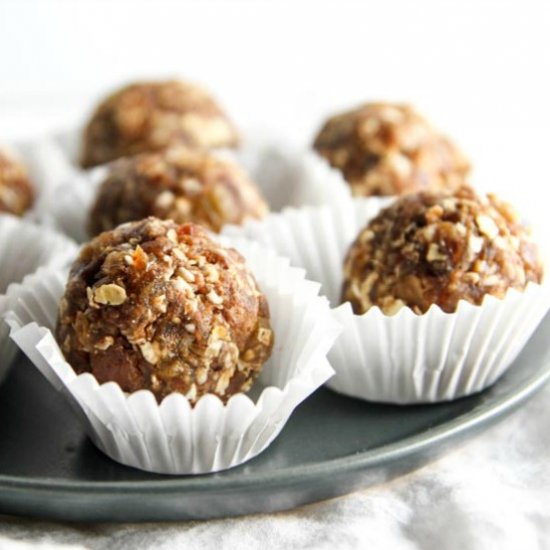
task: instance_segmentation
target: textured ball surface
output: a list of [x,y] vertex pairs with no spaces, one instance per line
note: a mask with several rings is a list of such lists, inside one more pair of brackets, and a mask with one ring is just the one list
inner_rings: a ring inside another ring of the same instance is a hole
[[178,147],[156,153],[147,153],[118,160],[111,165],[109,172],[98,191],[95,202],[90,212],[88,226],[90,235],[95,235],[123,223],[153,216],[163,219],[171,219],[178,223],[192,222],[201,224],[218,233],[225,224],[241,224],[250,219],[263,217],[269,211],[256,186],[244,172],[234,163],[218,158],[207,152]]
[[366,313],[372,306],[378,306],[385,314],[392,315],[405,305],[418,314],[424,313],[433,303],[446,312],[454,312],[460,299],[479,305],[487,293],[502,298],[509,288],[523,290],[529,281],[540,283],[544,273],[536,245],[512,208],[493,195],[479,196],[469,187],[463,186],[454,193],[426,191],[401,197],[371,220],[350,247],[344,265],[343,301],[350,301],[356,314]]
[[268,304],[240,253],[212,241],[202,227],[192,224],[179,225],[173,222],[149,218],[141,221],[123,225],[112,231],[103,233],[84,247],[71,269],[65,293],[60,303],[56,337],[66,359],[78,373],[91,372],[100,383],[116,381],[126,393],[148,388],[159,400],[173,392],[183,393],[193,404],[204,394],[213,393],[225,401],[232,395],[249,389],[270,355],[274,338],[270,325]]
[[83,167],[90,167],[108,162],[120,157],[132,155],[147,151],[155,151],[176,144],[199,148],[233,147],[239,142],[237,132],[222,110],[209,93],[196,85],[179,81],[164,81],[160,82],[145,82],[129,85],[117,91],[105,99],[94,112],[84,131],[81,163]]
[[21,216],[32,206],[34,199],[34,191],[26,170],[22,163],[8,152],[0,148],[0,213],[9,213],[17,216]]
[[321,129],[314,142],[314,148],[334,167],[340,170],[355,196],[378,195],[382,196],[399,195],[432,187],[453,189],[462,183],[469,170],[469,164],[463,155],[452,142],[432,128],[425,119],[409,106],[396,104],[372,103],[330,118]]

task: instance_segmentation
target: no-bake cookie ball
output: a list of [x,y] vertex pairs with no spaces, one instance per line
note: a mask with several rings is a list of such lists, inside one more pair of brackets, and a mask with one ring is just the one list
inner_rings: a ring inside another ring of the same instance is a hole
[[340,170],[355,196],[380,196],[399,195],[432,187],[441,188],[453,188],[463,183],[469,171],[469,162],[451,141],[440,134],[410,106],[397,104],[371,103],[330,118],[321,129],[314,142],[314,149],[334,167]]
[[118,160],[111,165],[109,173],[101,185],[89,215],[88,228],[90,234],[94,235],[123,223],[153,216],[163,219],[172,219],[178,223],[190,222],[199,223],[218,233],[224,224],[241,224],[252,218],[261,218],[267,213],[268,209],[256,186],[244,172],[235,163],[217,157],[208,152],[176,147],[157,153],[147,153]]
[[100,383],[116,381],[126,393],[148,388],[159,400],[172,392],[181,392],[194,404],[204,394],[213,393],[225,401],[232,395],[249,389],[270,355],[274,338],[270,323],[268,304],[240,253],[211,240],[204,229],[194,224],[179,225],[171,221],[163,221],[152,218],[122,225],[112,231],[103,233],[84,246],[71,268],[65,293],[60,303],[56,337],[66,359],[78,373],[91,372]]
[[348,251],[344,266],[343,301],[350,301],[355,313],[361,314],[376,305],[387,315],[395,314],[402,306],[408,306],[417,314],[424,313],[433,303],[446,312],[454,312],[460,299],[479,305],[487,293],[502,299],[509,288],[523,290],[529,281],[540,283],[543,275],[543,267],[537,249],[526,227],[522,225],[513,209],[493,195],[480,196],[469,187],[463,186],[454,193],[426,191],[404,196],[382,211],[363,229]]
[[190,147],[205,148],[232,147],[238,143],[237,132],[220,107],[208,92],[195,85],[175,80],[171,81],[137,83],[124,87],[105,99],[96,109],[84,131],[81,163],[83,167],[90,167],[108,162],[117,158],[147,151],[156,151],[173,144],[182,144]]
[[8,152],[0,148],[0,213],[10,213],[19,216],[23,215],[33,204],[34,196],[34,192],[26,170],[22,163]]

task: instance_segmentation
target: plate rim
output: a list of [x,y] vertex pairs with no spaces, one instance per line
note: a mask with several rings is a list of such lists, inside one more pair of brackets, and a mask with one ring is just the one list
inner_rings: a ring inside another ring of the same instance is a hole
[[159,479],[151,480],[98,481],[88,480],[79,481],[42,478],[28,478],[0,474],[0,489],[8,489],[12,491],[49,491],[56,494],[84,493],[89,494],[124,493],[129,494],[147,492],[161,494],[191,492],[198,490],[203,493],[214,493],[238,488],[242,490],[252,487],[284,486],[294,482],[298,476],[302,485],[328,472],[333,475],[372,468],[383,462],[394,461],[417,454],[446,441],[455,439],[476,428],[480,431],[512,412],[543,387],[550,378],[550,362],[546,356],[541,362],[541,366],[519,385],[494,400],[493,399],[425,431],[370,450],[322,461],[284,467],[267,476],[265,472],[248,474],[232,478],[216,477],[212,474],[185,476],[165,476]]

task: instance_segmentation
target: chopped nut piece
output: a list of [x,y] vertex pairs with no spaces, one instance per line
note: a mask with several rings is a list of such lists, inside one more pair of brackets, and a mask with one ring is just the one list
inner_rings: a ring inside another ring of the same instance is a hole
[[218,394],[224,395],[229,385],[230,380],[233,374],[233,370],[224,370],[220,375],[215,389]]
[[207,297],[209,301],[213,304],[218,306],[222,304],[224,300],[223,301],[223,297],[219,295],[218,295],[213,289],[208,292]]
[[447,198],[442,201],[442,206],[444,210],[451,212],[455,211],[457,202],[454,198]]
[[195,377],[197,384],[202,385],[206,383],[208,379],[208,370],[205,368],[198,368],[196,372],[196,377]]
[[432,243],[429,245],[428,252],[426,258],[428,262],[440,261],[444,261],[447,260],[447,255],[440,252],[438,244]]
[[471,253],[474,255],[478,254],[482,250],[484,243],[484,242],[483,238],[474,236],[475,235],[470,235],[468,239],[468,247]]
[[0,148],[0,213],[9,213],[18,216],[22,216],[33,204],[35,195],[32,183],[29,179],[26,168],[16,157],[6,150]]
[[172,280],[172,282],[175,288],[179,291],[185,294],[193,294],[193,290],[191,286],[181,277],[176,277],[176,278]]
[[173,255],[180,260],[184,260],[186,259],[185,255],[180,248],[176,247],[172,250]]
[[480,232],[486,236],[490,239],[494,239],[498,235],[499,231],[497,226],[495,222],[491,218],[486,215],[478,215],[476,218],[476,222],[479,228]]
[[476,284],[480,281],[480,277],[478,273],[472,272],[467,272],[464,276],[464,280],[468,283],[472,284]]
[[114,338],[110,336],[106,336],[96,342],[95,347],[95,348],[100,350],[103,351],[107,350],[114,342]]
[[160,193],[155,200],[155,204],[158,208],[163,209],[168,209],[174,203],[175,197],[174,193],[170,191],[166,190]]
[[94,289],[93,293],[94,301],[101,304],[115,306],[123,304],[127,298],[126,290],[122,287],[113,283],[101,285],[100,287]]
[[257,338],[259,342],[260,342],[267,346],[271,344],[272,338],[272,331],[263,327],[259,329]]
[[219,279],[219,273],[217,269],[213,266],[209,264],[207,264],[204,269],[205,275],[205,280],[209,283],[214,283],[218,281]]
[[167,236],[169,240],[175,243],[179,242],[178,241],[177,234],[175,230],[172,229],[167,232]]
[[187,269],[183,267],[178,268],[178,273],[186,282],[190,283],[194,283],[195,281],[195,276],[192,272]]
[[165,313],[167,310],[167,299],[165,295],[155,297],[152,301],[152,304],[155,308],[156,309],[162,313]]
[[92,307],[96,306],[95,302],[94,301],[94,295],[93,291],[90,287],[86,287],[86,294],[88,301],[89,305],[93,306]]
[[159,359],[158,354],[153,346],[149,341],[139,345],[142,354],[145,360],[152,364],[156,364]]
[[203,190],[203,184],[198,179],[194,178],[187,178],[189,177],[183,179],[182,184],[183,189],[187,194],[191,196],[200,194]]

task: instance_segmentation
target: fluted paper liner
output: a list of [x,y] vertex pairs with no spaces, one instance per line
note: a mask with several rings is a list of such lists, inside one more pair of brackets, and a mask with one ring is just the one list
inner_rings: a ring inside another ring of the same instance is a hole
[[376,213],[391,200],[371,198],[337,201],[330,207],[289,209],[280,214],[272,214],[262,222],[251,222],[242,227],[226,227],[223,233],[250,237],[288,257],[293,265],[305,267],[308,278],[321,282],[323,292],[331,301],[334,315],[345,328],[329,354],[329,359],[337,374],[328,383],[329,387],[343,394],[368,400],[406,404],[450,400],[480,391],[494,383],[512,363],[550,307],[550,285],[530,283],[524,291],[509,290],[503,300],[487,295],[481,305],[474,305],[465,301],[460,302],[456,312],[449,314],[434,305],[423,315],[415,315],[410,308],[404,307],[394,316],[385,316],[377,306],[362,315],[353,314],[350,303],[339,305],[343,273],[343,261],[349,247],[359,232]]
[[266,142],[262,145],[252,136],[243,149],[234,153],[235,160],[248,170],[268,203],[271,211],[277,212],[287,207],[315,206],[327,204],[351,197],[350,187],[346,183],[339,171],[330,167],[328,163],[314,151],[300,149],[282,145],[275,142]]
[[238,465],[257,455],[271,443],[281,430],[296,406],[334,374],[326,356],[341,328],[331,315],[327,300],[318,296],[319,284],[304,280],[304,271],[288,267],[288,261],[262,249],[255,243],[232,239],[230,244],[243,253],[269,303],[275,342],[272,356],[251,391],[251,395],[260,393],[256,400],[242,393],[231,397],[225,406],[217,396],[205,395],[193,408],[182,394],[171,394],[158,405],[151,391],[145,390],[126,395],[114,381],[100,385],[90,373],[76,375],[71,366],[65,361],[52,333],[56,320],[58,302],[64,290],[67,273],[61,270],[41,270],[18,286],[16,304],[6,318],[12,329],[11,336],[49,381],[69,398],[95,444],[114,460],[140,469],[167,474],[198,474],[218,471]]
[[46,136],[37,139],[13,143],[10,148],[27,169],[35,194],[35,200],[30,210],[25,214],[25,218],[35,221],[39,221],[49,202],[54,193],[57,186],[69,180],[76,172],[67,156],[66,152],[59,144],[55,136]]
[[98,167],[85,172],[73,172],[69,180],[59,186],[52,191],[40,213],[40,221],[45,225],[53,228],[67,235],[77,242],[82,243],[88,241],[90,237],[87,231],[88,216],[98,188],[101,182],[106,175],[107,171],[106,167]]
[[37,226],[10,215],[0,214],[0,221],[0,383],[4,378],[12,363],[18,349],[9,338],[9,330],[1,317],[9,308],[12,290],[10,283],[20,283],[26,275],[34,272],[41,266],[63,266],[74,258],[77,248],[75,244],[64,236],[55,232]]

